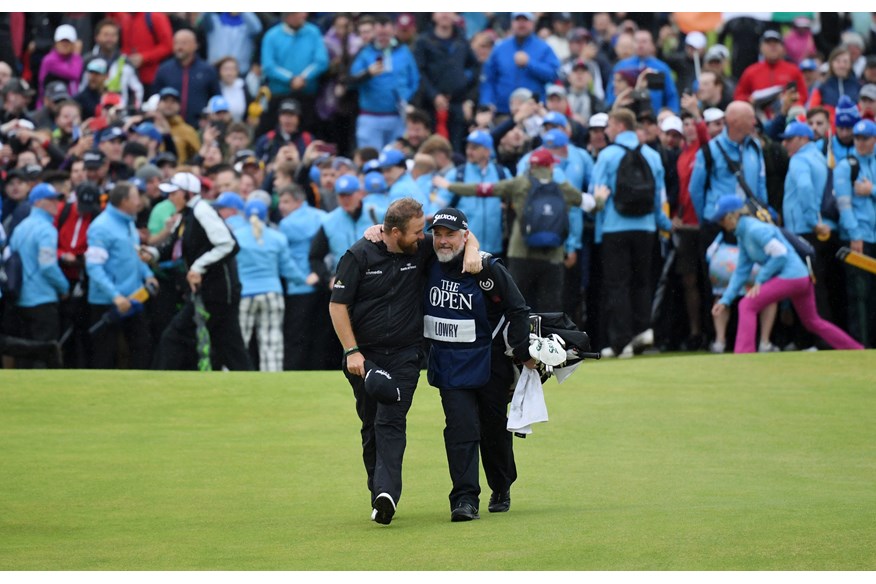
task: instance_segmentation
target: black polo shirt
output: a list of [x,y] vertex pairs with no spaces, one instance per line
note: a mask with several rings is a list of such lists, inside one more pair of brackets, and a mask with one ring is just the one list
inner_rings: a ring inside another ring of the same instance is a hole
[[390,253],[383,242],[373,243],[363,238],[358,241],[344,254],[339,262],[330,302],[347,305],[358,347],[386,351],[421,345],[423,336],[423,301],[422,296],[428,264],[434,257],[431,235],[427,235],[425,239],[418,242],[418,251],[414,254]]

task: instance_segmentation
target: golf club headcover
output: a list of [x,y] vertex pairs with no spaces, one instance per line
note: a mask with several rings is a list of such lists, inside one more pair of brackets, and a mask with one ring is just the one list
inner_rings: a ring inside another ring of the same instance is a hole
[[550,336],[540,340],[542,341],[538,351],[538,360],[542,362],[546,365],[552,367],[558,366],[565,362],[567,357],[564,344],[561,338],[555,334],[551,334]]

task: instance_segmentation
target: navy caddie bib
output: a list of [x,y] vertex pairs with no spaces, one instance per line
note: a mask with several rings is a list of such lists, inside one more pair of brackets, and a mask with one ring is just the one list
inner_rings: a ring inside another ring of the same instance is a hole
[[477,279],[468,274],[456,273],[454,268],[446,272],[440,263],[436,261],[431,264],[424,296],[424,336],[431,342],[427,370],[427,379],[431,385],[440,389],[462,389],[479,387],[486,384],[490,377],[491,363],[491,328],[488,320],[485,299]]

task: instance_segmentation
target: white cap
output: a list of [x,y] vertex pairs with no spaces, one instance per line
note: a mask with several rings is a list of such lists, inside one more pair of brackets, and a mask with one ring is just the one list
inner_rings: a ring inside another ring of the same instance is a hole
[[606,128],[608,121],[608,115],[605,113],[598,113],[591,116],[589,120],[588,126],[598,128]]
[[199,194],[201,190],[201,184],[198,178],[191,173],[185,172],[178,172],[167,182],[159,184],[159,189],[163,192],[168,194],[178,190],[182,190],[193,193]]
[[694,31],[687,34],[685,38],[685,43],[690,46],[697,50],[701,50],[705,48],[707,43],[706,36],[702,32]]
[[75,29],[72,25],[64,24],[56,28],[54,35],[54,42],[58,42],[64,40],[74,43],[77,41],[78,37]]
[[703,117],[705,122],[710,123],[724,118],[725,114],[721,109],[715,107],[706,109],[703,113]]
[[679,133],[679,134],[683,134],[683,125],[682,121],[679,117],[674,115],[670,115],[664,119],[660,126],[660,130],[665,133],[671,131],[675,131]]

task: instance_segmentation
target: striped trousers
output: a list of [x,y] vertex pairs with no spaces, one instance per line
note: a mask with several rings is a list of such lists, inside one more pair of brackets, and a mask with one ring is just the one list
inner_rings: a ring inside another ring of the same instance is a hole
[[273,292],[268,293],[242,297],[240,302],[239,319],[244,344],[248,346],[255,329],[257,335],[260,361],[259,371],[283,371],[284,348],[283,329],[285,302],[282,294]]

